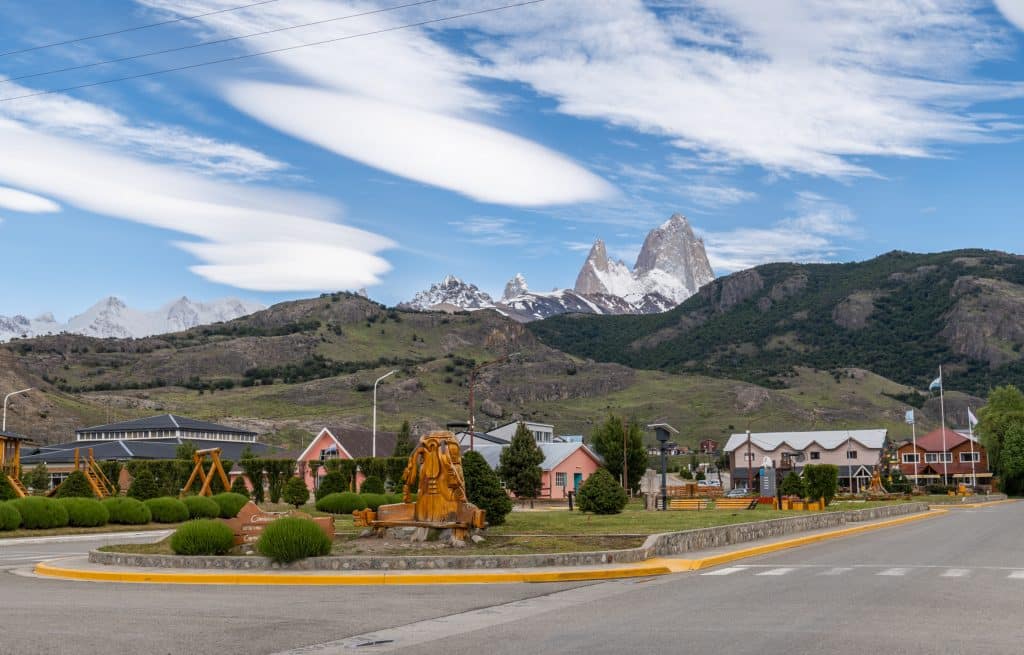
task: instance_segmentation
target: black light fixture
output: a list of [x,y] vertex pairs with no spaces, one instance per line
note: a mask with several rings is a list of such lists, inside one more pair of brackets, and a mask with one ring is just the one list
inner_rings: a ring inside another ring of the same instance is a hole
[[667,510],[667,465],[666,444],[669,440],[671,435],[680,433],[675,428],[666,423],[657,423],[646,426],[648,430],[654,430],[660,447],[661,459],[661,510]]

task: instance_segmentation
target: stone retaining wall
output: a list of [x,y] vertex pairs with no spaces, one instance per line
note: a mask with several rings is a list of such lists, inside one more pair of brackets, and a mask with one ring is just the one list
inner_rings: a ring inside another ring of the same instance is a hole
[[89,562],[114,566],[157,568],[242,570],[307,570],[340,571],[475,569],[522,568],[580,566],[639,562],[657,556],[677,555],[719,547],[825,528],[839,527],[845,524],[901,516],[928,511],[928,503],[908,503],[860,510],[814,513],[801,516],[652,535],[638,548],[609,551],[524,555],[332,556],[312,558],[285,565],[275,564],[266,558],[255,556],[197,556],[151,555],[93,551],[89,555]]

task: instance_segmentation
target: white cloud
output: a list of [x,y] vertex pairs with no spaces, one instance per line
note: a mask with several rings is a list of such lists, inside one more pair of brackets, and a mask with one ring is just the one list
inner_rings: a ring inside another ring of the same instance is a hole
[[43,213],[56,212],[60,210],[60,206],[51,200],[37,195],[16,189],[0,186],[0,208],[27,213]]
[[695,204],[704,208],[712,209],[735,205],[752,200],[758,197],[756,193],[737,188],[732,186],[707,183],[697,183],[684,186],[681,191]]
[[451,222],[458,230],[469,237],[468,241],[481,245],[522,245],[528,242],[528,237],[524,232],[516,228],[514,222],[509,219],[490,217],[473,217],[466,220]]
[[1024,31],[1024,0],[994,0],[995,4],[1006,19],[1020,29]]

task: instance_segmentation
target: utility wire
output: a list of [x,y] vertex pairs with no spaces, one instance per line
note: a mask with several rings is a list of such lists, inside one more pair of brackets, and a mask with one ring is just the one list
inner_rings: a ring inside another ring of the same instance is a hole
[[82,42],[95,39],[177,23],[190,21],[214,15],[231,12],[272,3],[280,1],[281,0],[261,0],[244,5],[226,8],[190,16],[176,18],[148,24],[126,28],[104,33],[97,34],[15,50],[0,53],[0,57],[2,57]]
[[90,63],[0,79],[0,84],[61,73],[91,68],[103,65],[119,63],[201,47],[235,41],[340,21],[434,3],[440,0],[418,0],[405,4],[365,11],[353,14],[314,21],[301,24],[280,27],[260,32],[199,42],[191,44],[112,59],[98,61]]
[[198,63],[163,69],[56,89],[40,91],[6,98],[0,98],[0,103],[76,90],[163,74],[193,69],[211,65],[236,61],[295,50],[302,48],[338,42],[358,38],[445,22],[467,17],[538,4],[546,0],[526,0],[521,2],[478,10],[449,16],[375,30],[367,32],[302,44],[246,54]]

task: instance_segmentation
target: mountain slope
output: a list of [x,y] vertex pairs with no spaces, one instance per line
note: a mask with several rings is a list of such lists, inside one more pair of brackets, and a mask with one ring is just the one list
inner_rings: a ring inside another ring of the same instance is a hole
[[776,264],[762,266],[716,280],[674,310],[660,315],[604,317],[560,316],[529,326],[548,345],[584,357],[636,367],[735,378],[782,388],[795,366],[810,366],[820,369],[855,367],[869,370],[898,382],[922,388],[936,375],[939,364],[947,365],[948,387],[981,394],[992,385],[1018,380],[1023,372],[1024,331],[1017,320],[1024,308],[1024,257],[989,251],[967,250],[925,255],[893,252],[864,263],[814,265]]

